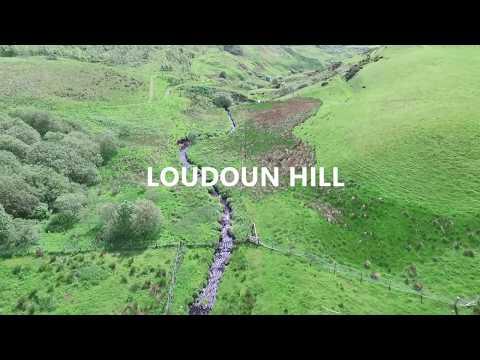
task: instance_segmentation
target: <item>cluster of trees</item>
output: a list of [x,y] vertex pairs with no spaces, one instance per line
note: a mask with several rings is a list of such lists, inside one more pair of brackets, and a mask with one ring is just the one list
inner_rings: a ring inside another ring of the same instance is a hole
[[143,241],[147,241],[156,235],[160,225],[160,214],[159,210],[153,202],[149,200],[139,200],[135,202],[125,201],[119,204],[108,204],[103,207],[100,215],[103,223],[102,228],[98,236],[98,240],[102,241],[107,247],[114,248],[119,248]]
[[56,118],[49,113],[32,109],[13,111],[10,115],[0,114],[0,238],[0,248],[23,245],[36,240],[33,235],[28,240],[28,232],[25,228],[34,229],[34,226],[27,226],[29,221],[50,219],[46,230],[61,231],[73,225],[78,219],[80,211],[86,204],[85,188],[100,181],[98,167],[110,160],[115,154],[117,150],[116,140],[113,134],[107,133],[94,138],[73,124]]

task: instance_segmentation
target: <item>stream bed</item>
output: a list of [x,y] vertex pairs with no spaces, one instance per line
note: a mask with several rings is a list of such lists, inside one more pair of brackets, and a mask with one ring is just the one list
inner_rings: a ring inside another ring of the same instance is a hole
[[[220,220],[221,232],[219,242],[215,251],[213,261],[209,269],[207,282],[203,289],[201,289],[189,310],[189,315],[208,315],[215,304],[218,287],[231,256],[234,246],[234,237],[231,231],[231,225],[232,209],[227,198],[221,195],[216,185],[208,192],[214,197],[218,199],[223,208],[222,216]],[[188,158],[187,151],[191,144],[189,140],[184,139],[177,142],[180,146],[180,159],[182,166],[188,168],[192,165]]]

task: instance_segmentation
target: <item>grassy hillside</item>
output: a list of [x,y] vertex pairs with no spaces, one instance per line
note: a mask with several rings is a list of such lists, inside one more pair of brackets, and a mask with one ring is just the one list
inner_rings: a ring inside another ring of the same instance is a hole
[[417,205],[439,214],[477,215],[480,203],[479,182],[480,149],[479,145],[480,127],[478,120],[480,109],[474,104],[480,93],[477,85],[480,78],[480,72],[476,66],[480,55],[479,47],[423,47],[387,48],[382,53],[384,59],[368,66],[345,86],[339,85],[344,91],[332,94],[330,89],[309,89],[301,94],[325,98],[325,105],[317,116],[311,119],[297,131],[298,135],[315,146],[319,162],[328,166],[337,165],[343,169],[344,176],[355,179],[363,184],[366,190],[371,190],[386,198]]

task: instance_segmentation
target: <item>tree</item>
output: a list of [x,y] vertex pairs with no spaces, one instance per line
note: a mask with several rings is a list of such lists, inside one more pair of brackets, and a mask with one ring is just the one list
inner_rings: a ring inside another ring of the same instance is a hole
[[107,246],[112,248],[119,247],[127,243],[140,242],[147,240],[156,234],[160,225],[160,212],[153,202],[146,200],[140,200],[135,203],[125,201],[118,205],[110,205],[105,207],[102,212],[104,224],[100,237],[104,241]]
[[232,104],[232,100],[228,95],[224,94],[219,94],[221,95],[217,95],[214,100],[214,104],[218,107],[224,108],[226,111]]
[[108,246],[114,247],[125,243],[133,238],[134,218],[135,207],[133,203],[125,201],[116,207],[111,215],[110,219],[108,219],[104,228],[102,237]]
[[135,207],[134,230],[135,236],[143,239],[147,239],[151,235],[155,234],[160,224],[160,212],[153,202],[148,200],[140,200],[136,202]]

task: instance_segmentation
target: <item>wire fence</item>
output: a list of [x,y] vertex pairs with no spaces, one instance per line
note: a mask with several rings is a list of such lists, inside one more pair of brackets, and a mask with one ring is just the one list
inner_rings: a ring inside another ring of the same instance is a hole
[[454,299],[450,296],[437,294],[424,289],[416,290],[408,286],[401,280],[391,275],[373,276],[366,273],[353,266],[337,262],[333,258],[326,256],[319,256],[315,254],[300,252],[289,249],[285,249],[277,246],[264,243],[260,241],[257,245],[275,252],[290,256],[298,257],[306,260],[311,263],[316,265],[325,270],[345,277],[349,279],[358,279],[359,281],[366,282],[384,287],[391,291],[395,291],[419,297],[420,301],[428,300],[446,305],[453,308],[458,307],[469,308],[477,305],[480,299],[480,296],[469,300],[465,299]]
[[184,244],[180,242],[178,244],[174,262],[171,269],[171,278],[168,293],[168,295],[165,307],[164,314],[169,315],[170,308],[174,298],[174,294],[176,283],[176,276],[181,264],[185,250]]

